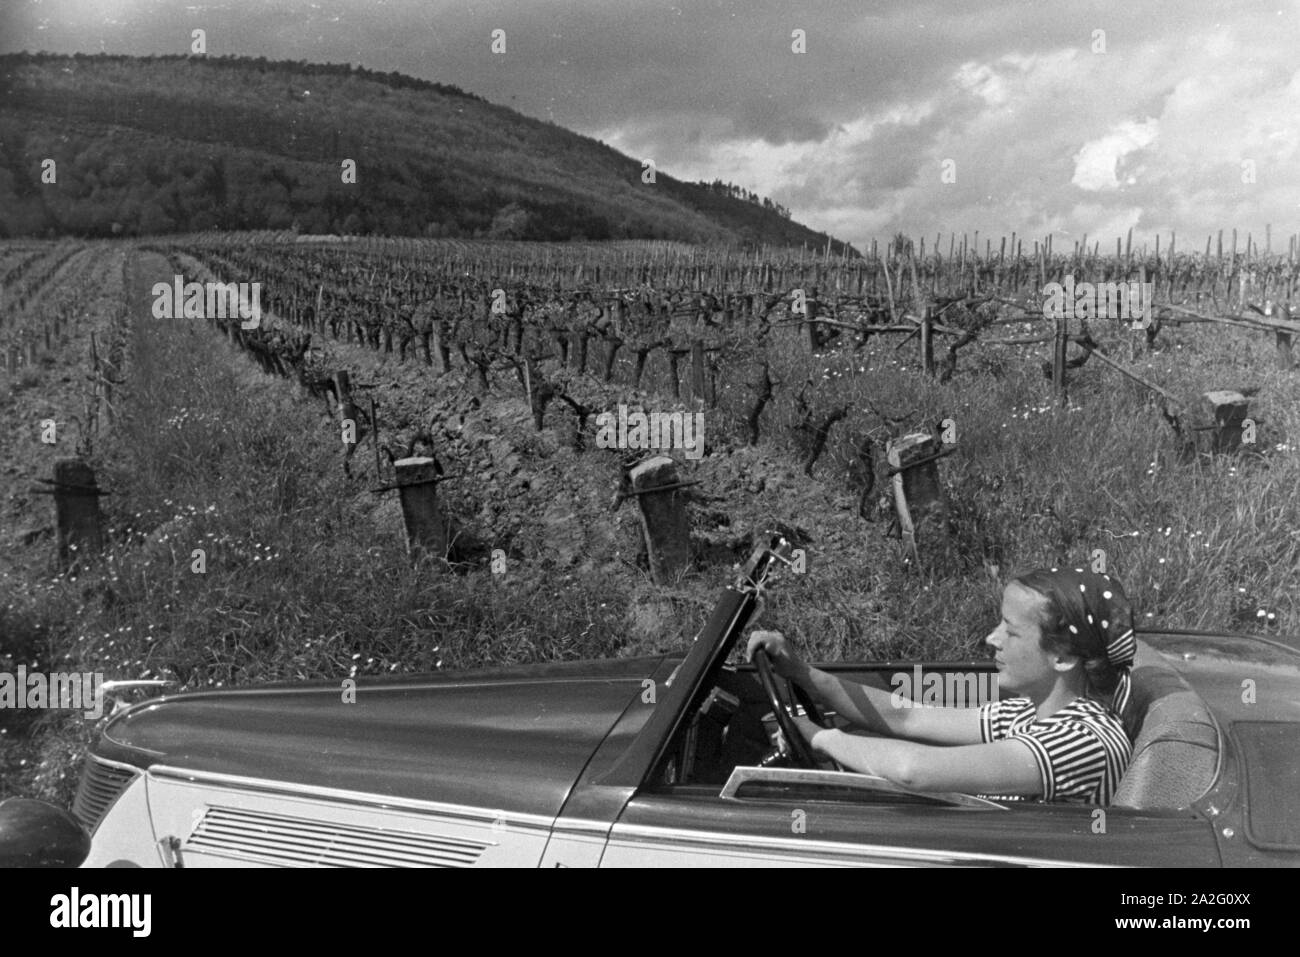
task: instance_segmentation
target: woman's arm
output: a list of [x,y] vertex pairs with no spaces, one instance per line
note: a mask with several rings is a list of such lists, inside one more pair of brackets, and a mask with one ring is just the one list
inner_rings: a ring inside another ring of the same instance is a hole
[[891,691],[860,684],[811,667],[792,652],[784,636],[774,631],[756,631],[751,634],[747,648],[747,657],[751,658],[757,648],[764,647],[772,658],[777,673],[800,685],[824,708],[834,711],[855,727],[896,736],[952,745],[977,744],[982,741],[978,708],[925,707],[909,701],[904,707]]
[[958,747],[938,747],[911,742],[857,736],[833,729],[820,729],[810,738],[812,746],[851,770],[879,775],[912,790],[1036,796],[1044,794],[1044,780],[1031,747],[1015,739]]
[[910,701],[903,707],[893,692],[847,680],[799,662],[802,667],[791,677],[829,710],[833,710],[855,726],[899,737],[948,745],[977,744],[982,741],[977,708],[926,707]]

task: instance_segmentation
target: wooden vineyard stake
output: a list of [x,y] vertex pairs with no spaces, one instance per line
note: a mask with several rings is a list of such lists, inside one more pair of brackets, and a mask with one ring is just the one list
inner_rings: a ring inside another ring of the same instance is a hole
[[680,572],[690,565],[689,521],[685,507],[685,500],[674,461],[666,456],[655,456],[635,466],[629,474],[632,491],[638,501],[652,578],[657,585],[672,584]]
[[609,384],[613,379],[617,353],[624,343],[621,333],[626,327],[626,306],[621,298],[615,298],[607,307],[602,330],[602,337],[604,344],[604,357],[602,375],[602,381]]
[[774,383],[770,375],[770,366],[766,360],[761,367],[762,377],[754,380],[750,385],[753,392],[753,401],[749,408],[746,418],[748,433],[748,444],[752,446],[757,445],[760,437],[760,428],[759,421],[765,405],[773,398],[773,387]]
[[719,368],[716,354],[722,350],[707,350],[708,356],[706,356],[707,374],[705,385],[705,398],[708,408],[717,408],[717,379]]
[[910,433],[888,443],[887,454],[897,517],[905,549],[910,560],[920,566],[920,542],[933,543],[947,537],[947,505],[939,479],[938,458],[945,453],[939,439],[927,433]]
[[441,512],[437,499],[436,489],[440,470],[434,457],[417,456],[395,460],[394,465],[409,554],[414,561],[426,555],[440,561],[446,558],[448,548],[448,525]]
[[702,405],[706,400],[705,379],[705,359],[704,340],[697,338],[692,341],[691,348],[691,401],[698,406]]
[[[359,410],[354,401],[351,390],[349,372],[339,371],[334,374],[333,379],[338,407],[340,434],[345,446],[345,472],[350,473],[350,460],[355,451],[360,431]],[[342,431],[348,419],[353,423],[353,433],[350,441]]]
[[379,424],[375,399],[371,396],[369,404],[370,408],[371,438],[375,461],[375,472],[376,478],[382,474],[381,465],[379,439]]
[[[1293,368],[1294,363],[1292,351],[1292,332],[1281,329],[1276,329],[1275,336],[1278,363],[1280,370],[1287,371]],[[1291,319],[1289,305],[1281,304],[1276,308],[1280,319],[1287,321]]]
[[433,321],[431,336],[433,341],[434,354],[437,358],[437,371],[439,375],[451,372],[450,344],[447,340],[447,331],[446,321],[440,317]]
[[1066,317],[1058,316],[1055,320],[1053,344],[1052,373],[1053,387],[1058,403],[1065,404],[1067,400],[1067,380],[1066,373],[1068,334],[1068,323]]
[[115,418],[114,395],[113,388],[116,381],[116,369],[112,363],[107,361],[102,364],[102,370],[99,375],[101,381],[98,383],[102,389],[102,400],[104,404],[105,417],[110,426]]
[[334,373],[333,378],[335,397],[338,402],[340,420],[350,418],[356,420],[356,408],[351,391],[350,374],[346,371],[341,370]]
[[923,310],[920,328],[920,342],[922,370],[924,374],[932,376],[935,372],[933,333],[933,308],[928,306]]

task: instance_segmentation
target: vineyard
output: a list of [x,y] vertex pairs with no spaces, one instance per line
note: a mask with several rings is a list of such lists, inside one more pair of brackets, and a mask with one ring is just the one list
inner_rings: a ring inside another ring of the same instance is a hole
[[[539,432],[550,403],[557,399],[576,416],[576,443],[597,411],[651,396],[709,410],[728,436],[756,446],[767,407],[781,407],[778,383],[798,414],[778,416],[780,434],[798,443],[805,473],[810,475],[836,424],[865,440],[834,443],[833,459],[874,477],[878,437],[931,424],[911,411],[858,403],[837,384],[882,336],[903,335],[888,351],[892,356],[914,339],[918,371],[946,384],[957,371],[959,350],[985,346],[1050,346],[1044,370],[1062,403],[1068,398],[1067,373],[1095,356],[1147,390],[1157,402],[1184,459],[1199,450],[1189,403],[1107,357],[1086,319],[1043,323],[1043,289],[1050,283],[1150,283],[1161,308],[1145,324],[1124,323],[1130,360],[1155,349],[1161,328],[1213,323],[1272,335],[1281,371],[1294,366],[1289,306],[1300,269],[1294,256],[1255,258],[1249,237],[1246,256],[1216,255],[1152,257],[1117,250],[1114,259],[1053,255],[1049,243],[1007,261],[1005,239],[996,257],[968,258],[965,239],[956,256],[924,255],[900,238],[884,258],[742,255],[670,244],[611,244],[582,247],[401,241],[379,246],[342,243],[298,250],[300,244],[236,245],[220,240],[198,241],[171,253],[178,276],[200,270],[208,281],[261,278],[261,310],[272,319],[255,334],[220,323],[267,371],[295,377],[309,392],[324,396],[340,363],[324,344],[340,344],[432,368],[437,376],[463,377],[470,392],[486,395],[499,375],[517,380]],[[417,414],[398,419],[403,442],[426,434]],[[803,369],[823,356],[835,362],[852,355],[845,371]],[[947,342],[946,354],[936,362],[936,342]],[[1235,384],[1206,381],[1205,391]],[[1021,327],[999,336],[998,326]],[[1082,350],[1069,358],[1070,341]]]
[[[765,619],[819,656],[970,657],[994,620],[1000,579],[1023,565],[1102,558],[1123,580],[1141,616],[1169,626],[1286,634],[1298,631],[1300,377],[1290,351],[1297,256],[1235,245],[1102,252],[1085,241],[1062,253],[1045,243],[898,240],[861,258],[798,250],[748,252],[665,243],[540,244],[212,233],[144,245],[15,243],[0,247],[5,433],[5,653],[29,663],[52,655],[117,678],[162,678],[188,688],[273,679],[395,672],[662,651],[688,642],[735,563],[764,529],[778,527],[807,552],[807,569],[774,595]],[[69,455],[92,464],[104,497],[103,558],[57,575],[50,501],[34,490]],[[672,453],[671,482],[642,488],[636,475],[655,452],[600,447],[597,420],[617,407],[703,416],[703,455]],[[1154,312],[1144,327],[1099,315],[1045,320],[1043,288],[1064,283],[1151,282]],[[172,318],[157,318],[157,284],[259,283],[258,328],[198,301]],[[432,557],[414,552],[400,464],[432,459],[424,483],[441,531]],[[661,507],[686,536],[677,553],[642,518]],[[53,794],[63,786],[44,751],[33,785]],[[58,440],[43,443],[41,422],[54,419]]]

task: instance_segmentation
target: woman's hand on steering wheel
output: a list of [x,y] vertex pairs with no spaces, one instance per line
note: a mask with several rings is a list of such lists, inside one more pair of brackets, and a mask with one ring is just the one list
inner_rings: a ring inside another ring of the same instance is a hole
[[777,675],[788,680],[797,674],[802,663],[792,652],[786,639],[781,632],[770,630],[755,630],[750,635],[747,642],[745,656],[747,660],[753,661],[756,653],[760,649],[766,651],[770,658],[770,662]]
[[[756,667],[760,682],[768,698],[786,746],[785,750],[798,765],[809,768],[816,768],[820,762],[810,742],[816,731],[830,726],[811,697],[799,685],[787,680],[785,693],[779,688],[777,675],[785,676],[798,673],[805,665],[790,652],[785,638],[777,631],[757,631],[750,636],[746,651]],[[803,707],[806,717],[797,714],[792,698],[797,699]]]

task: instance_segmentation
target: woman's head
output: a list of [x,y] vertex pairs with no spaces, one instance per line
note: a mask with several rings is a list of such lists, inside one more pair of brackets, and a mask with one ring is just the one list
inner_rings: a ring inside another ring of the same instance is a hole
[[1121,709],[1127,699],[1127,681],[1123,681],[1135,650],[1131,608],[1117,579],[1081,569],[1037,569],[1015,576],[1005,589],[1002,606],[1003,620],[986,641],[994,647],[1001,685],[1040,700],[1061,679],[1075,686],[1078,692],[1117,696],[1113,707]]

